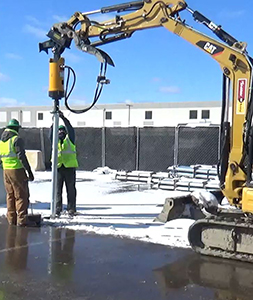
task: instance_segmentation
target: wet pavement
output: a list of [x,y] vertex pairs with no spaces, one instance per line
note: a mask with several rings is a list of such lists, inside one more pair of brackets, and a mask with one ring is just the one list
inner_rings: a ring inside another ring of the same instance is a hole
[[108,194],[117,194],[122,193],[133,192],[137,191],[141,192],[143,191],[152,189],[152,186],[149,184],[145,184],[127,183],[120,186],[118,186],[113,190],[109,191]]
[[12,226],[8,226],[5,219],[0,219],[0,300],[37,300],[41,299],[106,300],[157,300],[161,299],[178,300],[236,300],[252,300],[253,288],[253,265],[246,263],[203,257],[195,254],[189,249],[170,248],[165,246],[140,242],[133,240],[94,235],[65,228],[48,227],[34,228],[20,228]]

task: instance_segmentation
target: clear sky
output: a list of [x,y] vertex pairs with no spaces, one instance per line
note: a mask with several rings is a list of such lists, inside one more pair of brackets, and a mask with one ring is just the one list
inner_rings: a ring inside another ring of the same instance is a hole
[[[129,39],[105,45],[101,48],[113,58],[116,68],[108,67],[107,77],[111,80],[111,84],[105,87],[98,103],[102,104],[120,103],[198,101],[206,101],[221,100],[221,81],[222,75],[219,65],[210,56],[163,28],[156,28],[137,32]],[[47,40],[46,34],[52,25],[60,21],[68,20],[73,13],[77,11],[84,12],[96,10],[109,5],[127,2],[118,0],[69,1],[55,0],[17,0],[13,1],[0,1],[0,22],[1,26],[0,45],[0,107],[7,106],[32,105],[51,105],[52,101],[48,96],[48,61],[52,54],[38,53],[38,43]],[[220,0],[205,1],[201,0],[186,1],[191,9],[199,11],[240,41],[248,42],[248,52],[253,56],[253,44],[252,25],[253,5],[250,1]],[[74,69],[77,75],[77,82],[70,103],[88,105],[92,100],[100,64],[95,58],[76,49],[73,42],[70,50],[64,51],[65,62]],[[198,30],[213,37],[215,36],[203,26],[194,22],[190,13],[184,12],[181,17],[189,24]],[[113,16],[104,14],[95,18],[109,19]]]

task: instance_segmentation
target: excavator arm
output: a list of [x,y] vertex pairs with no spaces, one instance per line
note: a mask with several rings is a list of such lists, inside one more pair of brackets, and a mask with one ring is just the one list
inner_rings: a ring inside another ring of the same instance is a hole
[[[206,53],[219,63],[223,76],[221,136],[220,146],[221,152],[218,167],[221,191],[231,204],[249,216],[253,213],[253,187],[251,175],[252,169],[253,130],[251,125],[253,112],[252,79],[252,65],[253,61],[246,51],[246,43],[240,42],[200,13],[189,8],[185,1],[171,0],[142,0],[115,5],[84,13],[76,12],[68,21],[55,24],[48,33],[50,40],[40,44],[40,50],[47,50],[52,47],[55,62],[61,59],[61,54],[68,48],[73,40],[77,48],[84,52],[95,55],[99,61],[113,65],[113,61],[108,54],[97,47],[131,37],[135,32],[151,28],[162,27],[182,38]],[[180,11],[188,10],[195,20],[210,29],[218,39],[206,35],[189,26],[180,18]],[[194,233],[194,238],[189,234],[193,248],[198,244],[198,252],[206,254],[202,249],[209,248],[201,240],[204,228],[208,227],[205,223],[190,230]],[[91,20],[91,16],[95,14],[102,14],[116,12],[116,17],[107,21],[99,22]],[[229,122],[229,111],[230,103],[232,103],[232,123]],[[236,226],[230,223],[228,232]],[[217,224],[218,231],[225,224]],[[225,245],[222,250],[223,253],[227,251]],[[236,250],[234,250],[234,257],[237,258]],[[231,242],[236,243],[233,236]],[[206,253],[212,255],[213,251]],[[222,247],[210,245],[210,247]]]
[[[223,126],[223,133],[227,147],[222,154],[221,179],[221,189],[231,204],[241,207],[246,212],[253,212],[253,205],[242,199],[242,189],[246,186],[246,182],[251,180],[247,179],[247,169],[251,169],[251,165],[245,167],[245,154],[249,151],[243,140],[243,132],[247,141],[251,124],[251,119],[247,121],[248,106],[251,98],[252,74],[252,62],[246,51],[246,44],[238,41],[214,23],[198,12],[190,9],[184,1],[171,0],[167,1],[153,0],[145,0],[126,3],[103,8],[95,11],[84,13],[77,12],[66,22],[55,24],[48,33],[50,40],[40,45],[40,50],[47,50],[52,48],[60,54],[71,45],[72,39],[81,51],[95,55],[101,61],[105,61],[113,65],[111,58],[103,51],[96,47],[106,44],[131,37],[134,32],[157,27],[163,27],[186,40],[206,53],[218,62],[224,75],[224,98],[225,106]],[[211,30],[222,42],[197,31],[181,20],[179,13],[184,10],[188,10],[195,20],[203,24]],[[123,15],[118,15],[113,19],[101,23],[90,20],[90,15],[99,13],[124,12],[130,9],[138,9],[131,13]],[[231,133],[228,124],[228,110],[230,98],[232,99],[232,122]],[[246,195],[252,192],[247,190]],[[80,30],[75,28],[80,25]],[[232,97],[229,94],[232,90]]]

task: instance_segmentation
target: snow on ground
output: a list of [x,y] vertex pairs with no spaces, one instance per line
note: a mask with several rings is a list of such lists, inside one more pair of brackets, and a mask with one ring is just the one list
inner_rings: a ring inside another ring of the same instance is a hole
[[[112,235],[120,237],[126,237],[142,241],[178,247],[189,247],[187,235],[189,226],[195,221],[188,219],[180,219],[171,221],[164,224],[159,222],[153,222],[154,219],[162,210],[165,198],[185,194],[184,192],[174,192],[156,189],[150,189],[149,185],[136,182],[122,182],[115,179],[115,172],[105,168],[100,168],[92,172],[77,171],[77,209],[78,215],[71,219],[63,215],[58,219],[44,219],[42,224],[56,226],[64,226],[76,230],[82,230],[103,235]],[[30,200],[33,209],[33,213],[40,213],[43,217],[50,216],[50,211],[52,195],[52,191],[51,172],[35,172],[35,178],[34,182],[29,183],[30,191]],[[6,204],[0,207],[0,215],[6,214]],[[63,203],[66,207],[67,202],[65,189],[63,195]]]

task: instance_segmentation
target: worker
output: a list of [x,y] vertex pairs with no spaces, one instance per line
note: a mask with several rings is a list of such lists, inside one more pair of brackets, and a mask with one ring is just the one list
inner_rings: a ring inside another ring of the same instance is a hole
[[[62,212],[62,192],[64,183],[65,183],[67,194],[67,212],[70,217],[73,217],[76,213],[76,169],[78,165],[75,142],[75,133],[74,129],[68,119],[67,119],[60,110],[59,116],[63,121],[65,125],[60,125],[58,131],[58,153],[57,176],[57,188],[56,211],[56,216],[59,217]],[[52,142],[52,126],[51,128],[50,137]]]
[[4,175],[4,183],[7,195],[6,199],[7,205],[7,220],[10,225],[27,226],[36,226],[36,223],[29,221],[28,217],[29,197],[29,192],[28,181],[33,181],[34,177],[29,163],[26,156],[25,152],[23,139],[19,137],[18,133],[21,127],[19,123],[16,119],[11,119],[2,134],[0,144],[0,154]]

